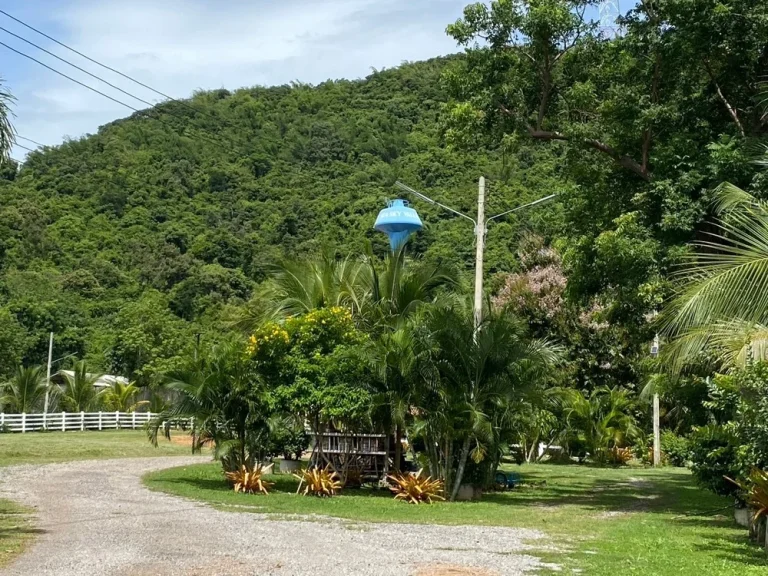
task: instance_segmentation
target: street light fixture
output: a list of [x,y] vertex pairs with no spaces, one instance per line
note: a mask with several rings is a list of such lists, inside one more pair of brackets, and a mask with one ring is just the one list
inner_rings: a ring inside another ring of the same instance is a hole
[[483,275],[484,245],[487,232],[487,224],[494,220],[523,209],[543,203],[555,198],[558,194],[552,194],[485,219],[485,178],[481,177],[479,181],[478,196],[478,208],[477,219],[434,200],[399,181],[394,184],[402,190],[449,212],[473,222],[477,244],[476,249],[475,276],[474,311],[475,328],[479,327],[482,321]]

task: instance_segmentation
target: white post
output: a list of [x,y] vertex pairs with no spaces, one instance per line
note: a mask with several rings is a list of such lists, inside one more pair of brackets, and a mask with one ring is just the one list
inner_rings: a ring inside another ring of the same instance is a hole
[[64,432],[66,431],[66,412],[64,411],[62,411],[61,416],[61,431]]
[[98,416],[98,428],[100,432],[102,429],[102,411],[99,411]]
[[5,414],[4,413],[0,413],[0,429],[2,429],[4,425],[5,418]]
[[120,413],[121,412],[117,411],[115,413],[115,423],[116,429],[120,430],[120,425],[119,421]]
[[50,333],[49,343],[48,358],[47,367],[46,390],[44,403],[43,424],[43,428],[46,429],[47,427],[47,415],[49,404],[50,376],[51,377],[52,354],[53,340],[53,332]]
[[25,433],[26,431],[26,413],[24,412],[23,411],[21,416],[22,416],[21,420],[22,426],[22,433]]
[[[654,391],[653,400],[653,466],[657,467],[661,465],[660,428],[660,405],[658,392]],[[651,349],[651,353],[654,357],[658,356],[659,348],[659,335],[656,333]]]
[[136,430],[136,414],[135,409],[134,412],[132,414],[132,429]]
[[482,321],[483,291],[483,262],[484,258],[485,224],[484,203],[485,205],[485,178],[481,176],[479,180],[477,222],[475,233],[476,237],[476,260],[475,281],[474,304],[474,313],[475,329],[479,327]]
[[653,400],[653,432],[654,436],[653,443],[653,463],[655,467],[660,466],[661,462],[660,431],[660,405],[658,393],[654,393]]
[[80,416],[80,430],[83,431],[85,430],[85,412],[83,411],[81,411]]

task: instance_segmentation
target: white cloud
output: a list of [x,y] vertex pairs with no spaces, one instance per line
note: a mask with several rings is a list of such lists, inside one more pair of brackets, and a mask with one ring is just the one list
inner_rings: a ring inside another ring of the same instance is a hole
[[[252,1],[176,0],[70,0],[59,3],[47,22],[64,33],[53,34],[80,51],[175,97],[185,97],[196,89],[282,84],[294,80],[315,83],[331,78],[357,78],[368,74],[371,68],[393,67],[405,60],[416,60],[456,51],[456,47],[444,32],[445,25],[459,16],[464,0],[313,0]],[[20,134],[48,144],[59,143],[64,135],[76,136],[96,130],[99,125],[130,113],[131,111],[61,78],[29,61],[25,64],[30,70],[13,90],[18,98],[16,125]],[[160,97],[70,53],[50,42],[43,46],[152,103]],[[145,106],[48,56],[38,54],[41,60],[139,109]],[[40,43],[28,30],[17,27],[13,30]],[[32,48],[16,42],[12,44],[31,54]],[[45,31],[45,25],[32,22]]]

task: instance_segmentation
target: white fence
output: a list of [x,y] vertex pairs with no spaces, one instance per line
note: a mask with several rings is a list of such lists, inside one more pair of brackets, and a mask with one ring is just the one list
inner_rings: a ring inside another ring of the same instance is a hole
[[115,429],[134,429],[141,428],[158,413],[144,412],[57,412],[53,413],[8,414],[0,413],[0,432],[19,432],[23,433],[43,430],[56,431],[77,431]]

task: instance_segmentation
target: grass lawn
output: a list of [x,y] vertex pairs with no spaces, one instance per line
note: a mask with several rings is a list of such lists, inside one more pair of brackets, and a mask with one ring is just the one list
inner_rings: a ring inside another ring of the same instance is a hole
[[[0,467],[17,464],[32,463],[37,464],[64,461],[134,457],[188,455],[192,452],[188,445],[160,440],[157,448],[151,445],[147,439],[147,434],[143,430],[129,431],[106,431],[29,433],[25,434],[0,434]],[[187,434],[179,433],[179,439],[189,438]]]
[[297,481],[289,476],[271,476],[277,485],[269,496],[235,494],[225,482],[219,464],[203,464],[155,472],[144,478],[150,488],[213,504],[225,510],[282,514],[315,514],[361,521],[513,526],[540,529],[551,537],[545,542],[564,548],[562,553],[543,553],[547,560],[594,575],[638,574],[659,576],[674,575],[696,575],[748,576],[768,574],[768,563],[762,549],[748,541],[746,531],[733,523],[731,509],[719,510],[729,505],[730,501],[696,488],[688,471],[681,469],[602,469],[580,466],[532,465],[516,468],[528,483],[546,481],[546,486],[485,495],[481,502],[414,506],[394,501],[388,491],[352,490],[329,500],[294,495]]
[[[0,434],[0,476],[3,466],[30,463],[39,464],[64,461],[95,459],[184,455],[190,454],[190,446],[161,440],[157,449],[150,444],[144,431],[91,431],[89,432],[61,432],[14,434]],[[0,499],[0,567],[22,551],[24,546],[29,543],[36,532],[31,523],[30,511],[7,500]]]

